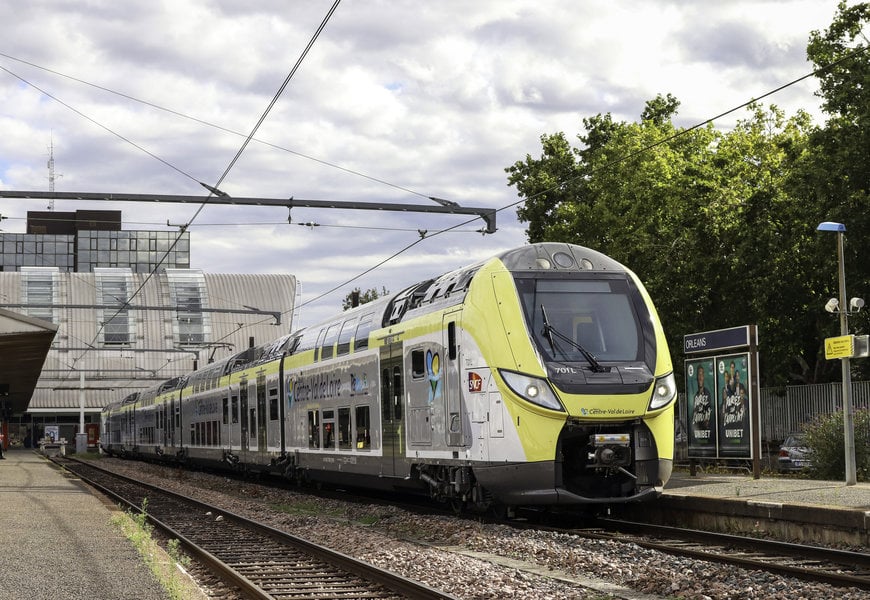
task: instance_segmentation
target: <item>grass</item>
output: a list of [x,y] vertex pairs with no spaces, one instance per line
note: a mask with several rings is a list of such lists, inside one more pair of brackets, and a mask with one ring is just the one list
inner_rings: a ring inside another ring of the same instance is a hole
[[203,598],[203,594],[189,578],[181,572],[177,566],[186,567],[190,564],[190,559],[180,551],[178,539],[170,540],[166,552],[152,537],[153,526],[147,521],[147,498],[143,501],[141,513],[124,512],[115,514],[111,519],[112,524],[120,529],[123,534],[130,540],[151,572],[173,600],[190,600]]

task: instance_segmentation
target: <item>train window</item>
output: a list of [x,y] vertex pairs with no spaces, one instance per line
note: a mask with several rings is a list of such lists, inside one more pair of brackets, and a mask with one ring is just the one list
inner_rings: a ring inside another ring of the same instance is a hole
[[334,325],[329,326],[326,332],[320,354],[320,359],[325,360],[333,357],[334,351],[334,345],[338,336],[339,330],[339,323],[332,324]]
[[393,383],[394,405],[394,416],[396,420],[402,419],[402,409],[403,393],[401,369],[399,366],[393,366]]
[[391,406],[392,402],[391,397],[391,382],[389,369],[382,369],[381,386],[381,400],[384,422],[387,422],[391,420]]
[[351,436],[351,429],[350,408],[338,408],[338,445],[339,449],[352,449]]
[[268,391],[269,398],[269,402],[270,420],[277,421],[279,417],[278,392],[278,388],[270,388]]
[[341,330],[338,337],[338,342],[336,354],[338,356],[348,354],[350,350],[350,341],[355,329],[356,323],[356,319],[350,319],[342,324]]
[[355,428],[356,434],[355,436],[357,449],[369,449],[371,445],[370,432],[370,411],[369,406],[357,406],[355,410]]
[[412,379],[420,379],[424,378],[426,374],[425,357],[424,351],[422,350],[413,350],[411,354],[411,363]]
[[448,356],[449,360],[455,360],[457,357],[456,328],[456,325],[455,321],[448,322]]
[[195,424],[191,424],[190,427],[190,444],[194,446],[197,442],[196,441],[196,431]]
[[320,447],[319,413],[315,410],[308,411],[308,426],[309,448],[313,448],[315,449]]
[[373,313],[368,313],[361,317],[354,336],[354,352],[362,350],[368,347],[368,337],[372,327]]
[[249,423],[250,427],[249,432],[249,436],[254,439],[256,436],[257,425],[256,420],[256,408],[250,408],[250,418]]
[[319,333],[317,339],[314,350],[315,350],[314,361],[320,360],[323,356],[319,356],[323,339],[325,334],[325,328],[322,328]]
[[231,412],[232,416],[232,423],[236,425],[239,421],[239,400],[238,396],[234,395],[232,397],[231,404],[232,408]]
[[331,450],[335,449],[335,412],[332,410],[323,410],[323,448],[326,450]]
[[222,422],[225,426],[229,421],[229,398],[224,397],[222,401],[222,411],[223,415]]

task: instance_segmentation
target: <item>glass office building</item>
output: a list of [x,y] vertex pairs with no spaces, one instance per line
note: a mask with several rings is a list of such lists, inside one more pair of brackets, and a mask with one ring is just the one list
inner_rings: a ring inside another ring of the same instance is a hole
[[190,268],[190,237],[188,232],[164,231],[121,230],[121,211],[83,211],[69,212],[29,211],[27,215],[27,233],[0,233],[0,271],[18,271],[25,267],[55,267],[64,272],[92,272],[97,268],[125,268],[135,273],[148,273],[160,268]]

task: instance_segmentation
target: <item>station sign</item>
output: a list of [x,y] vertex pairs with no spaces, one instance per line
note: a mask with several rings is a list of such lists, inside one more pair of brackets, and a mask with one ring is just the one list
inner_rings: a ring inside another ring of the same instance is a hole
[[739,348],[749,346],[749,326],[736,327],[705,332],[688,334],[684,336],[684,350],[685,354],[694,353],[714,352],[716,351],[734,348]]

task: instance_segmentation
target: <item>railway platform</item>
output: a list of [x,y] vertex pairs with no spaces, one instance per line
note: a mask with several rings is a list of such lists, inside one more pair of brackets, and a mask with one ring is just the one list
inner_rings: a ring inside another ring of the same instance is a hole
[[748,533],[807,544],[828,544],[851,547],[870,547],[870,482],[847,487],[843,481],[825,481],[794,477],[779,477],[771,476],[755,479],[750,475],[698,473],[694,475],[676,470],[672,476],[659,500],[642,507],[626,507],[625,516],[666,524],[725,532]]
[[134,547],[110,521],[111,509],[85,488],[79,481],[67,477],[43,457],[31,450],[13,450],[4,452],[4,460],[0,460],[0,564],[2,568],[0,579],[0,597],[11,599],[56,598],[91,600],[98,598],[128,599],[132,600],[169,598]]

